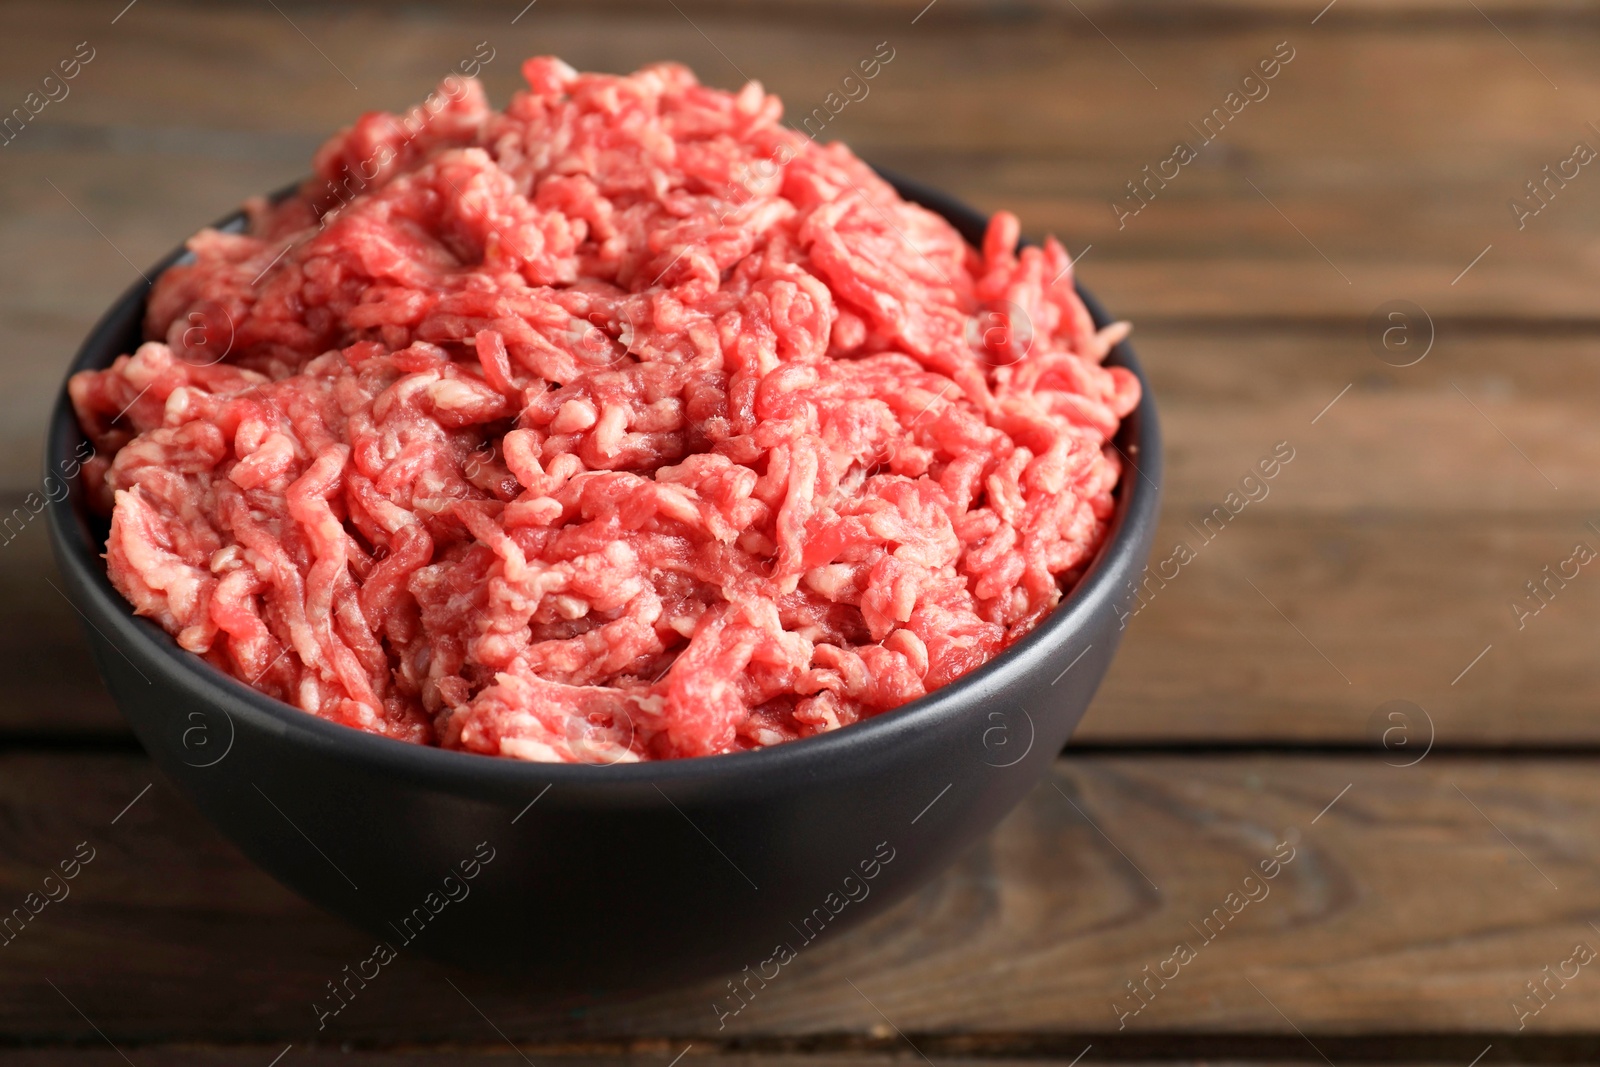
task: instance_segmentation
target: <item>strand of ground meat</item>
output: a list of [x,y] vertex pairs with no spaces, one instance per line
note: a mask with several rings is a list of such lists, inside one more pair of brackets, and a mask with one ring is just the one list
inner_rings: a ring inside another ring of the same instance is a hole
[[552,57],[525,63],[529,90],[495,113],[475,81],[451,81],[409,115],[368,114],[317,152],[314,177],[288,201],[251,203],[249,234],[200,233],[191,260],[157,279],[138,351],[71,380],[70,397],[100,457],[86,470],[100,506],[111,514],[107,567],[117,589],[186,648],[264,692],[328,719],[399,739],[533,760],[605,762],[704,755],[769,745],[835,729],[913,700],[992,658],[1049,614],[1103,542],[1121,466],[1109,440],[1140,397],[1135,377],[1102,361],[1126,328],[1094,329],[1058,243],[1017,251],[1018,221],[1000,213],[975,251],[943,219],[904,201],[841,145],[817,145],[782,124],[780,103],[752,83],[736,95],[700,86],[683,67],[659,64],[627,77],[578,73]]

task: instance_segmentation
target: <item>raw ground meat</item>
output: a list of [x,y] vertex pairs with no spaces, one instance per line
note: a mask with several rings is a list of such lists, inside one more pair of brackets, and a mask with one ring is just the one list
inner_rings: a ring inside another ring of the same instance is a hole
[[156,281],[139,350],[70,380],[71,401],[101,457],[86,470],[98,503],[112,515],[106,558],[115,587],[184,647],[261,691],[326,719],[402,740],[532,760],[603,762],[700,756],[770,745],[835,729],[919,698],[990,659],[1048,615],[1103,542],[1121,466],[1109,440],[1140,397],[1135,377],[1102,361],[1127,328],[1094,329],[1059,243],[1017,251],[1018,220],[1001,212],[976,251],[944,220],[903,200],[841,144],[819,145],[782,123],[782,104],[753,83],[735,94],[700,86],[684,67],[662,63],[629,76],[585,74],[547,56],[524,63],[529,88],[496,113],[475,81],[451,81],[407,115],[367,114],[316,153],[313,177],[286,202],[250,202],[248,235],[204,231],[188,242],[195,258]]

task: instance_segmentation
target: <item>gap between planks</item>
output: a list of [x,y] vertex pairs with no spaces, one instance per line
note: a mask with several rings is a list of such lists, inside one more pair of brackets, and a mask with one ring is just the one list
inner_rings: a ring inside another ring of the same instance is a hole
[[[818,1035],[801,1039],[773,1038],[722,1041],[702,1035],[609,1042],[541,1044],[521,1040],[516,1047],[541,1067],[663,1067],[687,1045],[693,1052],[679,1061],[682,1067],[704,1067],[711,1060],[719,1067],[901,1067],[916,1060],[907,1043],[939,1063],[959,1062],[968,1067],[1000,1067],[1021,1062],[1060,1067],[1108,1063],[1198,1067],[1219,1062],[1257,1067],[1285,1067],[1324,1062],[1300,1035],[1182,1032],[1151,1035],[1086,1032],[1054,1034],[907,1034],[902,1038],[863,1038],[852,1035]],[[1348,1036],[1314,1035],[1315,1046],[1339,1066],[1408,1067],[1415,1065],[1591,1064],[1600,1059],[1600,1034],[1512,1035],[1464,1031],[1432,1033],[1378,1033]],[[292,1045],[294,1061],[302,1067],[336,1063],[344,1067],[399,1063],[418,1067],[471,1062],[520,1063],[503,1043],[355,1042],[321,1045],[309,1042]],[[141,1067],[209,1067],[214,1064],[266,1063],[282,1048],[271,1044],[219,1043],[146,1044],[119,1042]],[[110,1048],[86,1044],[0,1046],[0,1065],[83,1065],[122,1062]]]

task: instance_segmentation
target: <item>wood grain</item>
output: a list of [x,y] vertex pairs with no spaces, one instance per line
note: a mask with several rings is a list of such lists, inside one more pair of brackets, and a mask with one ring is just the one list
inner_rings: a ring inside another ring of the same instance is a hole
[[[114,1041],[378,1042],[492,1041],[482,1013],[511,1038],[539,1043],[663,1041],[703,1043],[891,1039],[894,1031],[976,1053],[1023,1033],[1052,1040],[1118,1032],[1114,1000],[1185,938],[1200,946],[1196,957],[1121,1032],[1124,1038],[1187,1032],[1325,1036],[1470,1031],[1497,1036],[1517,1030],[1511,1003],[1526,982],[1600,936],[1587,922],[1600,908],[1600,872],[1591,850],[1600,816],[1588,760],[1429,757],[1405,771],[1365,757],[1080,757],[1064,761],[995,834],[920,894],[856,932],[811,947],[720,1032],[711,1005],[720,981],[621,1006],[537,1005],[510,983],[404,958],[317,1035],[310,1002],[327,978],[368,949],[365,936],[315,912],[247,864],[160,782],[112,826],[111,821],[155,777],[142,757],[16,753],[0,757],[0,803],[5,811],[0,894],[19,900],[82,840],[98,850],[63,902],[49,905],[8,947],[0,981],[0,1038],[9,1043],[96,1039],[62,993]],[[1592,1032],[1600,985],[1584,971],[1528,1023],[1527,1033],[1570,1036]],[[1284,842],[1295,851],[1259,902],[1248,905],[1205,944],[1193,928]]]

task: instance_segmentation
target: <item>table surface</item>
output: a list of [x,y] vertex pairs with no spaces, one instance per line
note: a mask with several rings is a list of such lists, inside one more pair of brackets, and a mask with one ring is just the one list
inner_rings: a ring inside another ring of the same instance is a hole
[[[1190,0],[1007,0],[563,2],[379,5],[28,2],[0,14],[0,108],[16,105],[85,40],[94,60],[0,155],[0,510],[9,514],[37,485],[42,427],[70,354],[100,309],[179,238],[252,194],[298,177],[321,135],[366,110],[414,103],[481,40],[496,49],[484,79],[498,102],[513,90],[521,55],[555,51],[579,67],[622,70],[670,56],[728,88],[754,76],[805,114],[883,40],[896,59],[828,129],[877,162],[1064,236],[1086,284],[1131,321],[1166,423],[1170,475],[1157,557],[1188,541],[1198,557],[1151,595],[1073,744],[1027,801],[952,870],[871,924],[818,945],[719,1031],[712,984],[584,1012],[549,1008],[504,982],[407,958],[318,1036],[309,1003],[367,940],[259,873],[152,770],[96,679],[36,521],[0,546],[0,907],[16,905],[79,840],[97,849],[93,867],[0,954],[0,1063],[302,1063],[598,1060],[665,1067],[678,1056],[790,1065],[998,1059],[1385,1063],[1592,1062],[1600,1048],[1600,974],[1548,980],[1581,945],[1600,946],[1598,578],[1567,560],[1600,540],[1600,421],[1583,414],[1600,381],[1600,178],[1576,147],[1600,145],[1600,13],[1578,0]],[[1283,839],[1298,849],[1281,878],[1118,1029],[1129,991]],[[1263,58],[1294,56],[1135,216],[1126,184],[1167,158]],[[1282,441],[1296,458],[1214,541],[1201,543],[1192,526]],[[1526,586],[1565,566],[1540,600]]]

